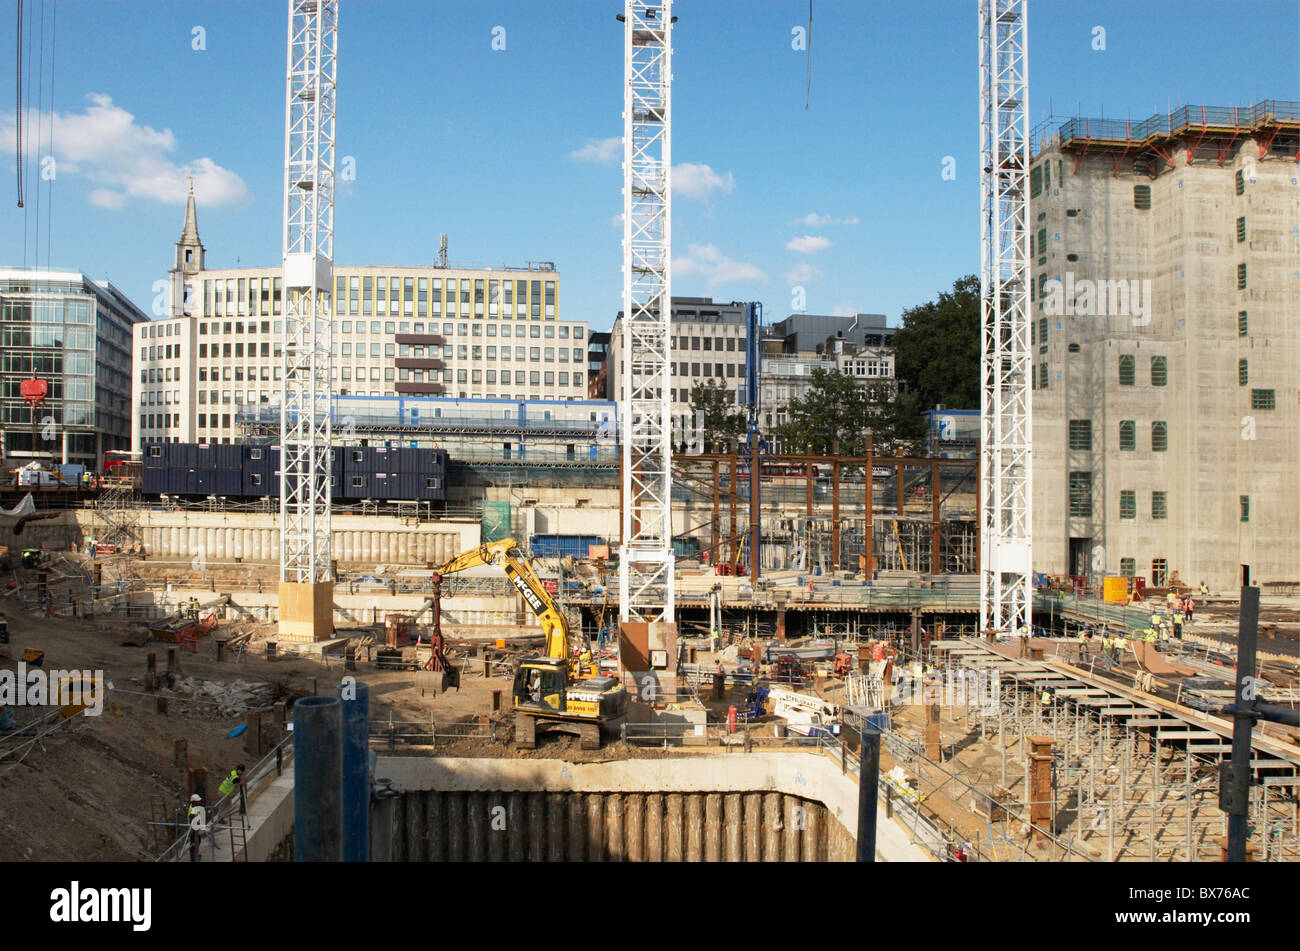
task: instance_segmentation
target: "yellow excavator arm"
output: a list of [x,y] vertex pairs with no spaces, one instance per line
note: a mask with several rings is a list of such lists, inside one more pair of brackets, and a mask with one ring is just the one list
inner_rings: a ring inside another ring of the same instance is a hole
[[511,537],[478,546],[451,559],[437,571],[441,576],[482,565],[499,565],[541,623],[546,639],[546,656],[561,659],[570,658],[570,649],[585,653],[588,647],[573,638],[568,624],[561,610],[518,548],[517,542]]

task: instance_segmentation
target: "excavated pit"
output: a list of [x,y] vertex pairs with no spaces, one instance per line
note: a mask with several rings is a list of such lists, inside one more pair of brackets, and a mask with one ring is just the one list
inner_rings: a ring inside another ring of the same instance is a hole
[[[397,795],[375,799],[371,817],[371,842],[395,861],[852,861],[855,853],[857,785],[824,757],[806,754],[752,754],[744,756],[703,756],[579,764],[548,760],[464,759],[437,757],[378,757],[375,775],[391,780]],[[898,843],[878,843],[887,854]]]

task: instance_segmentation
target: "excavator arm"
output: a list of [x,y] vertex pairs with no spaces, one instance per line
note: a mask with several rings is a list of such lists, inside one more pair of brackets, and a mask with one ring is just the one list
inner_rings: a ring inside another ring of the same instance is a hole
[[478,546],[451,559],[438,570],[438,574],[445,575],[482,565],[499,565],[539,620],[546,636],[546,656],[565,660],[572,650],[585,651],[587,646],[574,640],[564,615],[530,565],[520,552],[516,541],[510,537]]

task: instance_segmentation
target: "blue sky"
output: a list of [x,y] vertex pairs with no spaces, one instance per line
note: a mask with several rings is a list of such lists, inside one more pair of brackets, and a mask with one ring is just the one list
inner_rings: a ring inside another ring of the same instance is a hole
[[[792,284],[804,286],[809,312],[881,312],[896,323],[903,309],[930,299],[978,266],[978,113],[975,0],[898,3],[813,1],[811,105],[804,110],[807,53],[791,49],[792,28],[807,25],[808,0],[676,0],[673,159],[679,170],[674,207],[675,294],[762,301],[771,320],[789,314]],[[340,264],[424,264],[436,257],[439,231],[449,233],[451,264],[480,266],[554,260],[561,273],[561,313],[605,329],[621,305],[621,151],[600,144],[621,134],[622,39],[618,0],[557,2],[342,0],[340,16],[339,155],[354,158],[356,175],[337,195],[335,259]],[[280,256],[286,6],[281,0],[201,2],[58,2],[54,81],[49,78],[55,2],[47,0],[41,130],[48,137],[53,93],[55,180],[30,172],[27,216],[14,206],[13,69],[0,70],[1,265],[20,264],[36,260],[36,202],[40,201],[39,263],[66,266],[111,279],[147,311],[182,225],[185,174],[196,173],[200,228],[211,267],[275,264]],[[1142,117],[1183,103],[1246,104],[1265,98],[1300,99],[1300,5],[1295,0],[1092,2],[1034,0],[1029,17],[1031,126],[1051,113]],[[13,55],[14,0],[0,6],[6,64]],[[38,34],[31,45],[31,108],[37,110]],[[956,180],[941,180],[944,156],[955,158]],[[505,27],[505,51],[490,48],[497,26]],[[27,0],[39,35],[42,0]],[[1105,28],[1105,51],[1092,49],[1097,26]],[[204,50],[193,50],[195,26],[203,29]]]

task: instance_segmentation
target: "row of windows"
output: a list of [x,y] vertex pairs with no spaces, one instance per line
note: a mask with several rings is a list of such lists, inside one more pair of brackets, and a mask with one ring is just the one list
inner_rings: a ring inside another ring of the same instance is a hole
[[[439,324],[421,322],[369,321],[339,321],[339,333],[372,334],[439,334]],[[494,323],[446,322],[441,324],[441,333],[445,336],[499,336],[512,337],[511,325]],[[574,340],[583,339],[585,334],[583,326],[529,324],[527,334],[524,326],[519,326],[514,336],[521,337],[570,339],[570,331]],[[221,322],[199,322],[199,335],[238,335],[259,333],[258,322],[229,321]],[[262,334],[282,334],[282,322],[261,321],[259,329]],[[175,350],[179,356],[179,344]]]
[[[1168,563],[1166,558],[1153,558],[1151,564],[1151,578],[1152,586],[1158,588],[1165,587],[1168,580]],[[1132,558],[1121,558],[1119,563],[1121,576],[1127,578],[1135,578],[1136,570],[1136,561]]]
[[[338,313],[384,313],[426,316],[431,306],[434,314],[443,312],[443,279],[363,277],[336,277],[334,296]],[[448,313],[459,303],[466,312],[472,301],[476,314],[482,314],[485,303],[493,315],[539,316],[544,301],[548,318],[555,316],[556,282],[481,280],[461,279],[447,279],[445,288]],[[264,316],[281,312],[282,283],[279,277],[217,279],[204,281],[204,314],[259,313]]]
[[[1121,519],[1136,519],[1137,513],[1136,490],[1120,490],[1119,511]],[[1151,519],[1156,520],[1163,520],[1168,518],[1168,507],[1167,492],[1162,490],[1153,490],[1151,494]],[[1090,499],[1089,501],[1089,515],[1090,513]]]
[[[1136,381],[1136,356],[1131,354],[1120,354],[1118,368],[1118,380],[1120,386],[1134,386]],[[1151,356],[1150,361],[1150,385],[1155,386],[1166,386],[1168,379],[1168,361],[1166,356]]]
[[[1070,450],[1085,451],[1092,451],[1092,420],[1071,419],[1068,428],[1068,445]],[[1119,424],[1119,450],[1124,451],[1136,451],[1136,422],[1132,420],[1122,420]],[[1151,426],[1151,450],[1157,452],[1168,451],[1168,425],[1166,421],[1152,421]]]

